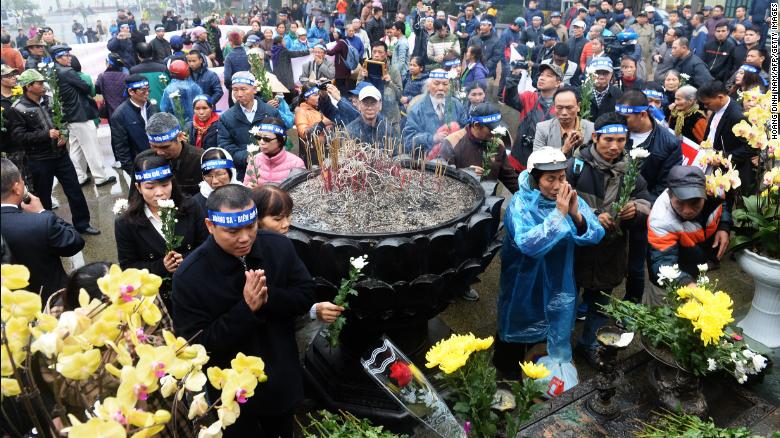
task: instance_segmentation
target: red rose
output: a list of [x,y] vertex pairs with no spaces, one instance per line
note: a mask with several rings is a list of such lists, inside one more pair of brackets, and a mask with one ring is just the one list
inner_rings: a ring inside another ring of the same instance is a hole
[[390,378],[395,379],[399,387],[403,388],[411,381],[412,377],[412,373],[409,367],[406,363],[399,361],[395,361],[390,367]]

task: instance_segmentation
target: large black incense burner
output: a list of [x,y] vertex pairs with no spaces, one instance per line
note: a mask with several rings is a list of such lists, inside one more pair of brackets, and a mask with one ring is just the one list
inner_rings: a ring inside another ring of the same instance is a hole
[[[366,255],[369,262],[356,286],[359,295],[349,297],[349,309],[345,313],[347,323],[342,331],[339,348],[331,348],[322,334],[316,336],[305,356],[305,372],[309,383],[331,409],[348,409],[354,413],[380,419],[387,423],[406,419],[406,414],[365,375],[358,361],[361,354],[385,335],[419,363],[430,344],[446,335],[449,329],[435,317],[478,278],[494,257],[501,245],[497,238],[503,197],[487,196],[479,181],[468,174],[453,168],[427,163],[422,178],[446,178],[445,182],[460,185],[455,192],[474,200],[465,208],[445,221],[429,227],[402,229],[391,232],[368,232],[357,222],[353,231],[343,232],[321,229],[296,216],[299,206],[295,188],[313,178],[320,178],[319,170],[298,174],[282,183],[282,187],[290,192],[296,205],[289,237],[315,280],[318,300],[331,300],[335,295],[341,280],[348,274],[350,258]],[[405,171],[422,172],[409,161],[399,163]]]

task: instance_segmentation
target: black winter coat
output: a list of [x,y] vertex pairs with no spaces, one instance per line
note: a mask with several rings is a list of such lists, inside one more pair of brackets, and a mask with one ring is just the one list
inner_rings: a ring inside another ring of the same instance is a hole
[[55,63],[55,67],[60,94],[60,101],[62,105],[64,121],[76,123],[83,122],[95,119],[99,117],[97,105],[91,95],[91,87],[79,77],[78,73],[71,68]]
[[[57,145],[57,141],[49,137],[49,130],[54,128],[50,108],[44,103],[40,105],[33,102],[25,96],[21,96],[4,115],[6,128],[10,138],[10,143],[17,147],[23,147],[28,158],[32,160],[49,160],[59,158],[63,155],[68,153],[66,147]],[[7,152],[5,144],[2,149]]]
[[199,184],[202,180],[202,174],[200,166],[201,162],[201,157],[203,153],[203,149],[198,149],[186,142],[182,142],[182,149],[180,155],[171,161],[171,168],[178,184],[181,190],[185,195],[192,196],[199,192]]
[[[121,163],[122,169],[131,175],[134,160],[137,154],[150,148],[149,143],[145,128],[145,122],[141,115],[140,108],[136,107],[128,98],[117,108],[111,116],[109,121],[111,130],[111,144],[115,159]],[[147,119],[159,111],[158,107],[147,102],[146,107],[147,115]]]
[[[245,258],[245,266],[239,258],[224,252],[211,236],[186,258],[173,276],[173,289],[174,327],[177,335],[203,345],[211,358],[205,368],[215,366],[226,368],[238,352],[261,357],[265,363],[265,371],[269,379],[258,386],[254,396],[241,406],[241,416],[276,415],[289,412],[303,397],[303,385],[294,333],[296,317],[307,312],[314,302],[314,284],[304,265],[297,255],[291,242],[284,236],[273,232],[259,231],[251,252]],[[244,300],[245,269],[261,269],[265,270],[269,301],[253,313]],[[218,392],[212,389],[211,394],[218,398]]]
[[682,163],[682,157],[681,140],[676,137],[673,133],[664,127],[657,124],[651,117],[653,125],[653,129],[650,135],[643,144],[627,146],[627,150],[636,147],[641,147],[648,150],[650,156],[643,160],[640,172],[647,184],[647,189],[650,193],[652,203],[667,187],[667,180],[669,172],[671,168]]

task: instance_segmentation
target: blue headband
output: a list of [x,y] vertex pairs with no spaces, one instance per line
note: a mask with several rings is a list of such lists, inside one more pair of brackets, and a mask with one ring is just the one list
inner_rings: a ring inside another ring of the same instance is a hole
[[140,81],[133,82],[126,84],[127,89],[131,89],[132,90],[140,88],[149,87],[150,84],[149,84],[148,80],[144,80]]
[[201,165],[201,170],[204,172],[208,172],[215,169],[232,169],[234,166],[233,161],[228,159],[214,159],[205,161]]
[[615,111],[620,114],[636,114],[645,111],[650,107],[646,106],[632,106],[617,104],[615,107]]
[[458,59],[451,59],[453,60],[448,60],[443,62],[443,66],[446,67],[451,67],[456,66],[460,64],[460,60]]
[[273,133],[281,135],[286,135],[286,130],[282,127],[278,125],[272,124],[262,124],[258,125],[258,130],[263,131],[273,132]]
[[54,52],[53,51],[52,56],[53,58],[57,58],[60,57],[62,54],[67,53],[68,53],[72,50],[70,49],[61,49]]
[[193,104],[198,101],[205,101],[210,104],[211,104],[211,100],[208,95],[201,94],[196,96],[193,99]]
[[477,123],[486,124],[501,121],[501,114],[499,113],[489,115],[481,116],[474,116],[470,117],[469,122],[472,123]]
[[760,72],[760,70],[759,69],[755,67],[750,65],[745,64],[741,66],[740,69],[747,72],[756,73],[756,74]]
[[449,79],[449,76],[448,72],[444,71],[434,71],[430,72],[429,77],[431,79]]
[[111,66],[116,66],[116,62],[109,56],[106,58],[106,62]]
[[253,206],[252,208],[244,211],[234,213],[230,213],[208,210],[208,215],[211,222],[215,225],[234,228],[241,227],[255,222],[257,218],[257,209]]
[[662,92],[655,90],[650,89],[646,89],[641,91],[649,98],[657,99],[662,100],[664,99],[664,96]]
[[542,35],[542,40],[545,41],[553,40],[557,40],[559,39],[557,35],[554,37],[549,36],[545,35]]
[[136,171],[135,176],[136,182],[154,181],[155,180],[166,179],[173,176],[171,168],[168,164],[160,167],[145,170],[139,173]]
[[178,126],[173,129],[165,133],[152,135],[147,133],[148,141],[156,143],[160,143],[172,140],[181,132]]
[[315,86],[316,87],[309,88],[304,94],[304,98],[308,98],[317,93],[320,91],[319,88]]
[[627,127],[625,125],[617,124],[609,124],[611,125],[606,125],[599,129],[594,132],[602,134],[626,134],[629,132]]
[[255,81],[249,78],[243,77],[239,77],[237,78],[233,78],[232,81],[232,85],[239,84],[245,84],[251,86],[255,86]]

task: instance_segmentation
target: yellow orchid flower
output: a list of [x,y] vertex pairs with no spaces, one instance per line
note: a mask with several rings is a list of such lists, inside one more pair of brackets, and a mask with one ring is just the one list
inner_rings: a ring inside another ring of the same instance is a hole
[[205,398],[205,393],[200,393],[195,395],[189,409],[188,415],[188,419],[192,420],[196,417],[199,417],[203,415],[208,411],[209,405]]
[[51,332],[47,333],[43,333],[37,336],[30,346],[30,350],[33,354],[39,352],[50,359],[58,354],[62,348],[62,341],[56,332]]
[[100,317],[90,325],[83,334],[84,337],[88,342],[97,347],[101,347],[107,344],[106,342],[114,340],[120,335],[121,331],[120,325],[122,324],[115,314],[110,313],[104,314],[101,313]]
[[530,378],[536,380],[545,378],[550,375],[550,371],[542,364],[536,364],[532,362],[529,361],[525,362],[521,362],[520,366],[524,374]]
[[267,380],[267,377],[264,372],[264,362],[260,357],[252,356],[247,356],[240,352],[239,352],[233,360],[231,360],[231,367],[239,372],[248,371],[257,378],[259,382],[263,382]]
[[21,391],[20,385],[16,379],[8,378],[3,377],[0,381],[2,392],[2,397],[13,397],[19,395]]
[[0,268],[0,284],[11,290],[26,288],[29,284],[30,273],[27,267],[23,265],[7,264],[3,264]]
[[147,298],[143,298],[138,308],[138,312],[146,324],[152,326],[157,324],[162,318],[162,314],[159,308],[154,302],[152,298],[145,297]]
[[123,406],[116,397],[108,397],[97,404],[95,412],[98,417],[107,420],[113,420],[125,426],[128,424],[127,413],[133,410],[133,406]]
[[195,371],[186,378],[184,386],[188,391],[193,392],[198,392],[202,390],[204,385],[208,381],[206,375],[201,371]]
[[753,129],[752,125],[745,120],[743,120],[738,123],[732,127],[732,131],[736,136],[741,137],[747,137],[748,133]]
[[34,319],[36,315],[41,312],[41,299],[39,295],[31,292],[21,290],[11,291],[6,288],[4,288],[0,297],[2,301],[2,319],[4,322],[14,318],[23,318],[27,321]]
[[224,370],[225,376],[222,389],[221,398],[222,404],[226,405],[234,401],[241,403],[245,403],[248,399],[254,395],[254,390],[258,384],[258,380],[254,375],[247,371],[239,372],[233,369]]
[[55,330],[58,324],[58,319],[52,315],[39,312],[36,316],[36,327],[44,332],[49,332]]
[[234,423],[240,414],[240,407],[238,403],[234,401],[229,402],[231,403],[224,404],[217,409],[218,418],[223,428],[228,427]]
[[164,398],[168,398],[176,392],[178,388],[178,381],[171,375],[169,374],[162,377],[159,382],[161,394]]
[[74,426],[68,431],[68,438],[126,438],[126,432],[124,426],[115,421],[94,417],[85,423],[76,422]]
[[159,382],[152,369],[141,369],[131,366],[124,366],[121,371],[120,383],[117,392],[117,398],[123,406],[134,406],[138,400],[146,401],[149,395],[159,388]]
[[72,380],[84,380],[90,377],[97,369],[100,363],[101,355],[99,349],[92,349],[79,353],[75,353],[68,355],[59,354],[55,370],[65,377]]
[[116,354],[116,358],[117,362],[123,366],[129,366],[133,364],[133,360],[129,352],[125,346],[126,344],[122,342],[118,345],[111,341],[106,341],[105,344],[109,346]]
[[208,380],[212,386],[216,389],[221,389],[224,382],[225,377],[225,373],[220,368],[216,367],[208,367],[207,372]]
[[64,336],[66,334],[70,336],[77,336],[82,334],[89,328],[92,323],[91,319],[86,316],[73,311],[67,311],[62,313],[58,319],[57,331],[58,331]]
[[99,287],[104,294],[110,298],[113,303],[126,303],[135,300],[139,295],[149,297],[156,295],[162,282],[161,277],[149,273],[148,270],[128,269],[123,271],[118,265],[112,265],[108,274],[101,278],[97,282]]
[[167,346],[154,347],[147,344],[139,344],[136,348],[136,353],[140,359],[134,368],[142,372],[149,372],[153,374],[159,379],[169,372],[168,369],[175,360],[175,355],[172,349]]
[[197,438],[222,438],[222,432],[223,426],[222,422],[218,420],[210,425],[208,428],[201,426],[201,429],[199,430]]
[[[12,350],[12,356],[8,354],[7,348],[4,345],[0,350],[0,354],[1,370],[0,374],[3,377],[8,377],[13,375],[14,369],[14,363],[17,367],[21,367],[23,362],[27,356],[27,352],[23,349]],[[13,364],[11,360],[11,359],[13,359]]]

